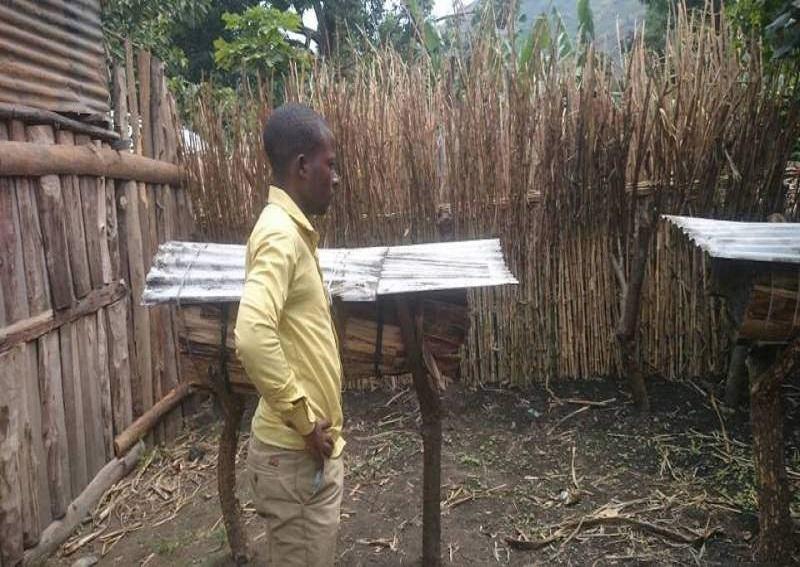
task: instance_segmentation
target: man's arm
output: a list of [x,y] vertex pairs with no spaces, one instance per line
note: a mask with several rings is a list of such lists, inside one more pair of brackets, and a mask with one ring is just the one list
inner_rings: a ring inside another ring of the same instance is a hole
[[314,433],[316,418],[307,401],[307,396],[286,360],[278,335],[278,325],[287,299],[297,260],[296,246],[290,233],[272,230],[253,235],[250,244],[250,263],[239,308],[235,331],[237,353],[249,378],[265,401],[284,421],[304,436]]

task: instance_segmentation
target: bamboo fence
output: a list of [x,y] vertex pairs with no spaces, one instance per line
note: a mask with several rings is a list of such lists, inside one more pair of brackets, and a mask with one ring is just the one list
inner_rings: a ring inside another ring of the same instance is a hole
[[[25,549],[48,544],[39,538],[48,525],[65,517],[69,506],[114,456],[114,439],[178,384],[179,371],[172,314],[168,309],[147,310],[139,305],[145,275],[159,242],[189,236],[192,224],[188,195],[179,184],[183,175],[177,164],[179,140],[174,104],[166,88],[163,65],[144,51],[135,56],[129,47],[127,65],[118,65],[113,72],[113,95],[117,134],[44,111],[7,105],[0,108],[0,152],[4,157],[0,169],[0,391],[0,561],[4,565],[17,565]],[[174,438],[182,428],[181,408],[176,409],[156,432],[156,439]],[[110,147],[133,134],[135,153]]]
[[[519,284],[516,288],[470,292],[471,324],[462,370],[468,383],[503,382],[518,384],[552,379],[616,375],[620,359],[613,335],[619,319],[622,284],[630,272],[630,261],[642,211],[737,219],[761,219],[786,207],[784,168],[799,131],[795,73],[766,73],[757,44],[742,46],[723,18],[681,12],[660,57],[647,51],[641,39],[618,62],[588,51],[581,61],[539,57],[525,67],[503,53],[498,40],[487,34],[473,40],[469,54],[445,60],[437,70],[428,59],[409,63],[392,51],[379,51],[345,73],[325,64],[295,75],[286,88],[288,99],[306,101],[325,115],[336,137],[341,184],[327,217],[317,220],[325,246],[359,246],[424,242],[438,239],[444,222],[450,224],[455,239],[500,236]],[[720,300],[709,298],[708,261],[668,228],[660,224],[651,247],[642,301],[640,360],[649,373],[673,378],[724,373],[732,332]],[[189,161],[189,185],[203,239],[243,243],[266,199],[269,170],[260,142],[260,128],[273,103],[269,86],[244,89],[240,105],[222,110],[209,91],[199,99],[194,123],[201,140]]]

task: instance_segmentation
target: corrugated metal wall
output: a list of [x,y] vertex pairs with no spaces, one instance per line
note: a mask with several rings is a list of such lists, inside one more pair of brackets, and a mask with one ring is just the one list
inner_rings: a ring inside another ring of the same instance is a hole
[[103,38],[100,19],[100,0],[0,0],[0,102],[8,103],[65,113],[90,114],[106,114],[109,110],[109,92]]

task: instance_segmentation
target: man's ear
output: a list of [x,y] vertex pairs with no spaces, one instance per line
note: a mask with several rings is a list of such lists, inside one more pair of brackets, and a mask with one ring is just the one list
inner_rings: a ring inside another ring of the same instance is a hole
[[299,154],[296,158],[297,170],[299,177],[305,179],[308,175],[308,160],[306,154]]

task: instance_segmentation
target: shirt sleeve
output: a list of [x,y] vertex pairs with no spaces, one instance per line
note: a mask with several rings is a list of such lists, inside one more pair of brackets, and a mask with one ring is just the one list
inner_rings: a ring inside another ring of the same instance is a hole
[[296,248],[292,235],[284,231],[266,231],[252,235],[248,248],[249,264],[235,328],[237,354],[249,378],[269,407],[287,423],[302,435],[308,435],[314,428],[315,417],[308,403],[307,396],[287,361],[278,336],[278,327],[287,299],[297,260]]

